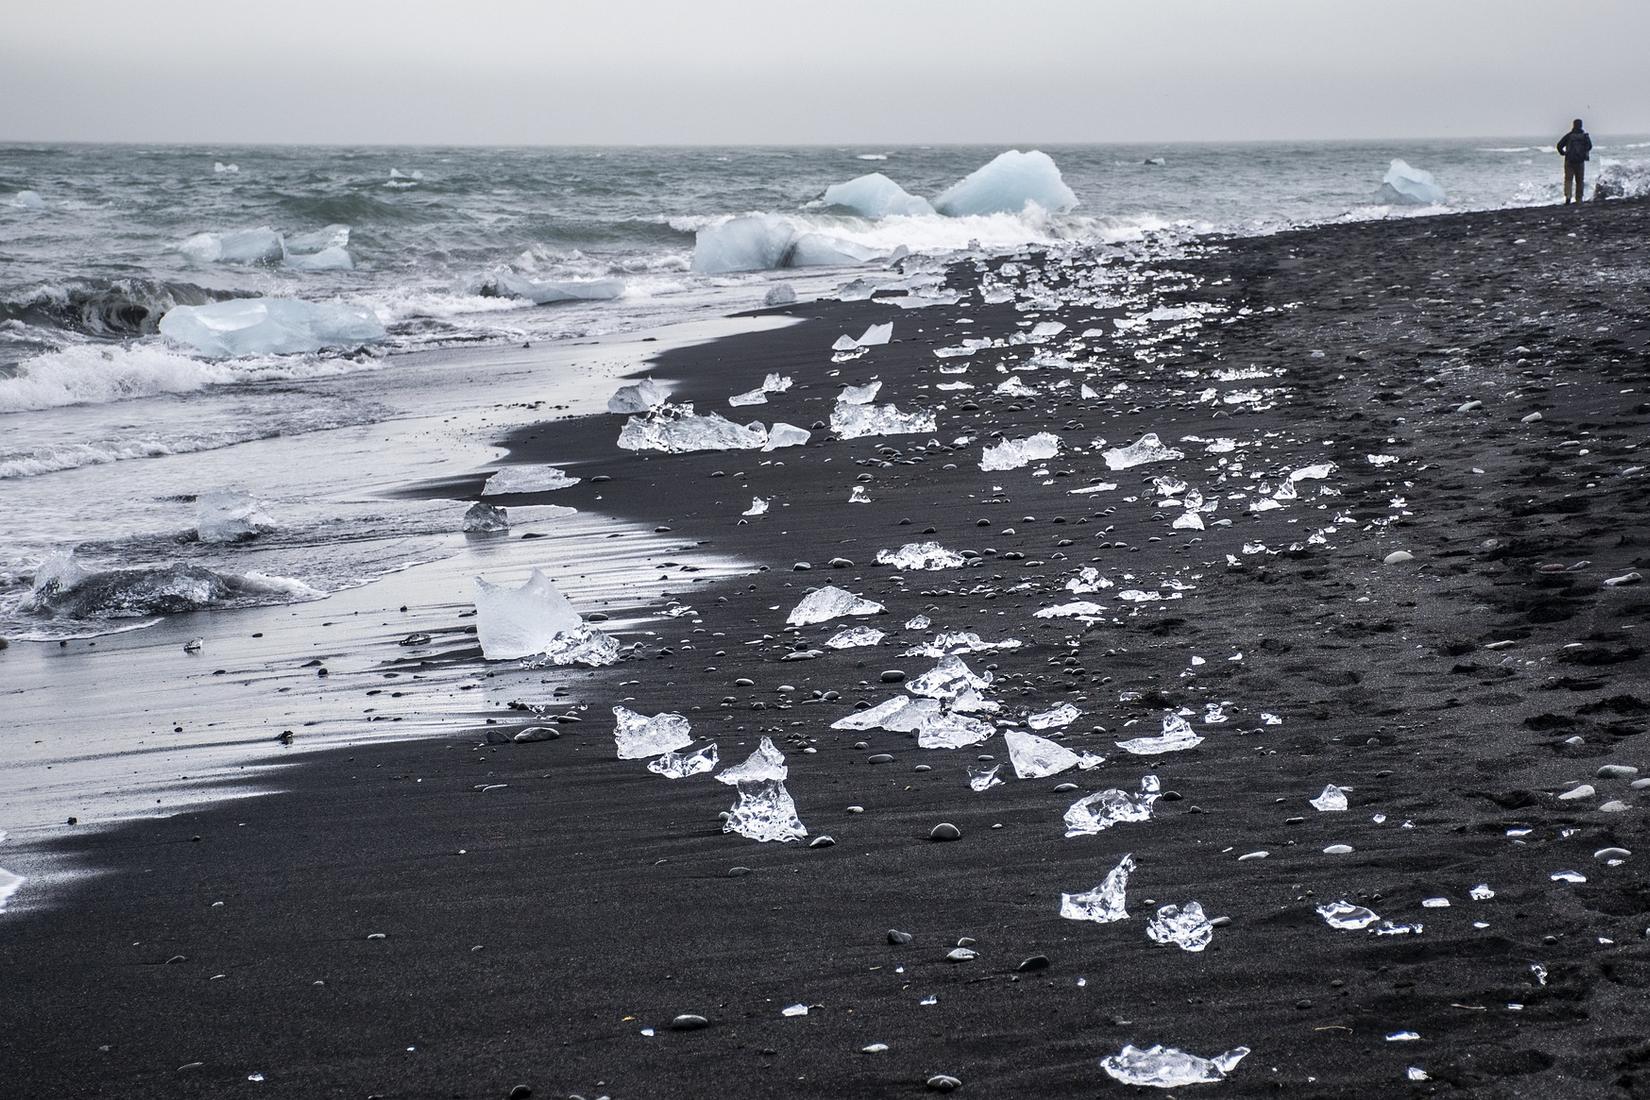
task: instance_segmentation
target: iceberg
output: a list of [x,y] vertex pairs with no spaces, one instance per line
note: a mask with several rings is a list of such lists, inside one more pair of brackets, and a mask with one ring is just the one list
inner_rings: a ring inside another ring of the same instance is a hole
[[347,250],[340,246],[330,246],[315,252],[303,253],[288,251],[284,253],[283,266],[291,269],[303,271],[324,271],[353,270],[354,264],[353,259]]
[[608,399],[607,407],[608,413],[621,414],[646,413],[667,401],[667,394],[649,377],[638,382],[622,386]]
[[717,744],[713,742],[694,753],[680,753],[674,750],[666,752],[647,765],[647,770],[670,779],[686,778],[712,770],[718,763]]
[[721,220],[697,229],[692,261],[692,270],[705,275],[811,266],[844,266],[863,263],[880,255],[877,250],[817,232],[803,232],[788,218],[766,214],[748,214]]
[[29,210],[44,210],[47,205],[44,199],[37,191],[30,189],[24,189],[17,192],[9,202],[8,205],[16,209]]
[[948,549],[936,542],[930,541],[919,543],[908,543],[896,550],[880,550],[875,558],[876,564],[892,566],[898,570],[924,571],[960,568],[966,563],[962,555]]
[[386,331],[371,309],[338,303],[319,303],[292,299],[254,298],[225,300],[196,306],[175,306],[158,322],[159,331],[169,339],[189,346],[207,357],[223,357],[312,353],[327,347],[358,345],[385,339]]
[[1137,738],[1117,743],[1118,747],[1137,755],[1156,755],[1194,748],[1205,739],[1196,734],[1184,718],[1170,712],[1163,717],[1162,730],[1160,736]]
[[249,493],[233,490],[218,490],[200,494],[197,500],[196,516],[197,538],[201,543],[228,543],[245,541],[276,529],[275,521],[264,512],[261,504]]
[[269,603],[275,600],[320,599],[324,594],[300,581],[251,571],[245,574],[222,573],[194,564],[166,564],[99,571],[82,568],[73,550],[51,553],[34,572],[31,589],[19,604],[23,609],[55,617],[81,620],[143,617],[200,610],[234,602]]
[[1020,440],[1005,440],[998,444],[984,448],[978,467],[983,471],[999,471],[1017,469],[1032,463],[1054,458],[1058,455],[1061,443],[1060,437],[1049,432],[1041,432]]
[[1126,1043],[1119,1054],[1109,1056],[1101,1060],[1101,1066],[1110,1077],[1126,1085],[1172,1088],[1195,1084],[1214,1083],[1225,1079],[1250,1052],[1249,1048],[1240,1046],[1212,1058],[1205,1058],[1158,1045],[1142,1050]]
[[895,405],[880,406],[839,402],[833,409],[830,419],[831,429],[843,440],[875,435],[921,434],[938,430],[935,413],[927,409],[904,413]]
[[762,736],[758,746],[743,763],[726,768],[715,777],[720,782],[730,785],[788,779],[788,769],[783,755],[768,736]]
[[477,637],[485,660],[505,660],[529,657],[544,653],[558,635],[576,630],[583,625],[582,619],[567,599],[540,570],[534,569],[529,579],[520,587],[499,586],[477,577],[475,598]]
[[1080,755],[1049,739],[1019,730],[1010,729],[1004,731],[1004,739],[1009,751],[1010,762],[1018,779],[1046,778],[1076,767],[1087,769],[1103,763],[1103,758],[1086,753]]
[[794,802],[780,779],[771,778],[737,783],[738,800],[724,822],[723,832],[738,834],[759,842],[775,842],[786,843],[808,836],[808,831],[800,820]]
[[1091,891],[1079,894],[1062,894],[1060,916],[1067,919],[1107,923],[1111,923],[1128,918],[1125,906],[1128,879],[1136,866],[1132,854],[1126,854],[1100,885]]
[[470,506],[463,515],[462,530],[467,533],[488,533],[509,530],[508,512],[505,508],[491,505],[478,501]]
[[1017,214],[1032,204],[1050,213],[1065,213],[1078,206],[1078,199],[1065,183],[1055,162],[1042,151],[1023,152],[1010,149],[947,189],[933,201],[936,212],[953,217],[1006,213]]
[[1414,168],[1401,159],[1393,159],[1384,177],[1380,190],[1381,201],[1386,203],[1414,205],[1435,205],[1445,203],[1447,196],[1432,175],[1426,171]]
[[808,593],[787,616],[787,626],[798,626],[814,624],[845,616],[864,616],[884,613],[885,609],[881,604],[864,599],[836,586],[825,586]]
[[1116,824],[1150,820],[1153,805],[1159,797],[1160,783],[1155,775],[1146,775],[1141,780],[1142,793],[1136,797],[1117,789],[1108,789],[1088,796],[1073,803],[1064,816],[1067,837],[1098,834]]
[[1593,186],[1594,200],[1607,200],[1650,196],[1650,161],[1608,161],[1602,164]]
[[1184,457],[1183,452],[1163,444],[1155,432],[1150,432],[1143,435],[1138,441],[1125,447],[1113,448],[1102,453],[1108,469],[1118,471],[1154,462],[1180,459]]
[[827,205],[845,208],[865,218],[880,219],[892,215],[917,216],[934,214],[934,208],[927,200],[910,194],[883,173],[870,173],[845,182],[832,185],[825,190],[822,201]]
[[483,282],[482,295],[527,299],[539,305],[575,301],[610,300],[620,298],[625,292],[625,283],[619,279],[611,279],[538,281],[503,269],[494,273]]
[[269,226],[218,233],[201,233],[190,237],[179,245],[176,250],[195,263],[220,263],[243,264],[273,263],[284,259],[285,247],[281,234]]
[[482,496],[489,496],[547,492],[566,488],[577,484],[582,480],[567,474],[560,469],[552,466],[508,466],[502,468],[487,479],[482,490]]
[[637,759],[653,757],[684,748],[694,741],[688,719],[681,714],[663,713],[648,717],[618,705],[611,708],[616,722],[614,734],[618,759]]
[[630,450],[657,450],[669,453],[716,450],[760,449],[768,443],[768,432],[759,424],[737,425],[715,413],[704,415],[695,413],[691,402],[678,405],[665,403],[645,415],[632,416],[625,424],[618,439],[618,447]]

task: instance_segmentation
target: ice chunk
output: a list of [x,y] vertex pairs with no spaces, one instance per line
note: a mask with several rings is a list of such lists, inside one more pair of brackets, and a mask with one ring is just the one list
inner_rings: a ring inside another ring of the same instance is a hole
[[386,332],[371,309],[336,303],[321,303],[279,298],[247,298],[173,307],[159,320],[160,333],[209,357],[311,353],[325,348],[358,345],[385,339]]
[[753,497],[750,507],[740,515],[747,517],[752,517],[764,515],[768,512],[770,505],[770,498]]
[[1047,432],[1042,432],[1020,440],[1006,440],[996,445],[984,448],[979,466],[982,471],[995,471],[1016,469],[1032,463],[1054,458],[1059,454],[1061,440],[1058,436]]
[[612,709],[616,724],[614,733],[618,759],[639,759],[653,757],[684,748],[694,741],[689,721],[685,716],[673,713],[661,713],[649,718],[617,704]]
[[832,346],[833,351],[847,351],[890,343],[893,326],[893,322],[870,325],[863,335],[856,339],[845,334],[839,337]]
[[677,405],[668,403],[659,406],[646,415],[632,416],[622,428],[618,441],[619,448],[638,451],[656,450],[672,453],[713,450],[759,449],[768,443],[768,433],[758,424],[739,426],[715,413],[704,415],[696,414],[691,403]]
[[140,617],[205,609],[234,601],[269,603],[272,597],[283,599],[319,599],[324,594],[300,581],[254,572],[244,574],[222,573],[197,565],[176,563],[99,571],[82,569],[72,550],[52,553],[35,571],[32,586],[20,604],[24,609],[62,618],[80,619]]
[[492,274],[482,283],[482,293],[496,296],[525,299],[541,305],[575,301],[610,300],[619,298],[625,293],[626,285],[623,280],[608,278],[584,280],[561,280],[539,281],[502,269]]
[[980,792],[1002,784],[1003,780],[997,776],[1002,764],[992,764],[988,765],[972,765],[967,767],[966,771],[971,789]]
[[24,189],[17,192],[7,204],[16,209],[31,210],[45,210],[47,204],[43,198],[37,191],[30,189]]
[[768,736],[762,736],[758,746],[743,763],[726,768],[715,777],[718,781],[731,785],[747,782],[759,782],[769,780],[785,780],[788,776],[788,769],[783,755]]
[[1184,718],[1170,712],[1164,715],[1161,734],[1156,737],[1145,737],[1117,743],[1120,748],[1137,755],[1156,755],[1194,748],[1204,740],[1196,734]]
[[197,499],[196,518],[198,540],[203,543],[225,543],[245,541],[276,529],[275,521],[263,511],[262,505],[250,493],[234,490],[217,490],[200,494]]
[[1064,587],[1074,594],[1086,594],[1096,592],[1106,588],[1113,587],[1113,583],[1101,575],[1098,569],[1091,566],[1083,566],[1076,576],[1068,580]]
[[769,431],[767,443],[761,448],[764,452],[770,452],[776,449],[807,444],[812,435],[810,431],[782,422],[775,422]]
[[1650,161],[1607,161],[1599,169],[1594,186],[1594,198],[1598,200],[1645,197],[1650,197]]
[[949,216],[967,216],[1022,212],[1030,203],[1050,213],[1065,213],[1078,205],[1077,197],[1065,183],[1055,162],[1045,152],[1010,150],[1001,154],[942,193],[932,204],[939,213]]
[[1159,797],[1160,785],[1156,775],[1146,775],[1141,780],[1141,795],[1132,795],[1114,788],[1095,793],[1073,803],[1064,816],[1067,837],[1098,834],[1116,824],[1150,820],[1153,805]]
[[1446,194],[1429,172],[1414,168],[1401,159],[1393,159],[1384,177],[1380,190],[1380,200],[1385,203],[1415,205],[1436,205],[1446,202]]
[[331,246],[312,253],[303,253],[288,251],[284,253],[283,265],[291,269],[305,271],[328,271],[353,270],[354,266],[353,259],[347,250],[338,246]]
[[1345,791],[1333,784],[1328,784],[1318,798],[1310,800],[1310,804],[1322,812],[1331,812],[1346,811],[1348,807],[1348,801]]
[[[906,650],[903,655],[937,658],[951,654],[964,654],[984,651],[1020,648],[1020,640],[1010,638],[997,642],[986,642],[975,632],[950,632],[939,634],[933,642]],[[926,629],[926,625],[912,629]]]
[[561,469],[551,466],[508,466],[500,469],[485,482],[482,491],[482,496],[548,492],[562,489],[578,484],[581,479],[567,474]]
[[953,712],[949,714],[932,714],[924,719],[917,730],[919,747],[927,749],[953,749],[977,744],[989,738],[995,730],[989,723]]
[[880,728],[892,732],[916,732],[927,718],[941,713],[941,706],[938,701],[929,699],[912,699],[907,696],[896,696],[874,707],[855,712],[833,723],[831,729],[860,731]]
[[1004,738],[1016,776],[1021,779],[1043,778],[1061,773],[1073,767],[1090,768],[1103,762],[1102,758],[1086,753],[1080,755],[1049,739],[1019,730],[1004,730]]
[[1071,704],[1063,703],[1049,710],[1029,715],[1026,720],[1027,724],[1031,729],[1038,730],[1062,727],[1068,725],[1079,717],[1081,712]]
[[790,613],[786,625],[797,626],[814,624],[845,616],[864,616],[884,613],[885,609],[881,604],[864,599],[836,586],[825,586],[808,593]]
[[863,217],[877,219],[893,215],[916,216],[933,214],[934,210],[927,200],[909,194],[894,181],[882,173],[870,173],[845,182],[832,185],[825,190],[822,201],[828,205],[846,208]]
[[851,439],[874,435],[920,434],[935,431],[937,422],[933,411],[923,410],[904,413],[895,405],[882,406],[840,403],[834,407],[830,420],[831,429],[842,439]]
[[285,247],[280,233],[268,226],[218,233],[202,233],[194,235],[180,244],[177,250],[187,258],[197,263],[220,263],[243,264],[274,263],[283,258]]
[[1039,619],[1062,618],[1075,618],[1081,620],[1093,621],[1104,617],[1105,611],[1103,607],[1090,601],[1077,601],[1041,609],[1033,613],[1034,617]]
[[877,553],[875,560],[878,564],[892,566],[898,570],[927,571],[961,568],[966,560],[959,554],[944,547],[936,542],[928,541],[919,543],[908,543],[896,550],[882,550]]
[[763,305],[769,308],[793,304],[797,301],[797,295],[795,289],[787,284],[778,284],[769,288],[764,296]]
[[790,219],[774,215],[750,214],[720,220],[697,229],[691,267],[696,273],[713,274],[810,266],[840,266],[862,263],[879,255],[878,250],[818,232],[805,231]]
[[476,577],[475,601],[477,637],[486,660],[517,659],[543,653],[559,634],[575,630],[582,625],[582,619],[566,598],[541,571],[535,569],[529,579],[519,588],[497,585]]
[[4,912],[8,900],[22,885],[27,880],[23,877],[0,867],[0,912]]
[[729,397],[729,404],[735,407],[766,403],[768,393],[784,392],[790,389],[793,380],[788,376],[783,376],[776,373],[769,373],[759,388]]
[[556,666],[561,667],[577,665],[587,667],[603,667],[616,663],[619,658],[619,645],[615,639],[588,624],[581,623],[576,627],[558,634],[546,645],[542,653],[535,655],[530,662],[532,667]]
[[[1017,374],[996,385],[993,392],[1000,395],[1012,397],[1032,397],[1036,396],[1037,391],[1023,383]],[[942,384],[940,388],[973,388],[965,383],[957,383],[949,386]],[[1008,441],[998,448],[991,448],[987,450],[999,449],[1003,446],[1008,446]]]
[[724,832],[738,834],[759,842],[775,841],[785,843],[808,836],[807,830],[800,820],[794,802],[780,779],[771,778],[753,782],[737,783],[738,799],[724,823]]
[[1316,910],[1329,926],[1338,930],[1363,930],[1381,919],[1376,913],[1366,907],[1354,905],[1344,899],[1330,903],[1317,906]]
[[980,692],[994,681],[994,674],[988,670],[976,675],[959,656],[947,656],[940,659],[934,668],[910,681],[906,687],[914,694],[945,701],[954,699],[963,692],[970,689]]
[[717,744],[713,742],[703,748],[692,753],[680,753],[669,750],[646,766],[649,771],[671,779],[685,778],[712,770],[718,763]]
[[638,382],[621,386],[607,401],[607,411],[616,414],[626,414],[645,413],[667,401],[667,393],[650,378],[645,378]]
[[1128,1085],[1170,1088],[1221,1081],[1235,1070],[1240,1062],[1250,1053],[1249,1048],[1240,1046],[1212,1058],[1205,1058],[1158,1045],[1142,1050],[1126,1043],[1119,1054],[1109,1056],[1101,1060],[1101,1066],[1113,1079]]
[[1102,453],[1108,469],[1123,470],[1149,463],[1184,458],[1183,453],[1162,443],[1156,433],[1146,433],[1138,441],[1125,447],[1113,448]]
[[837,399],[839,404],[862,405],[869,404],[874,401],[882,386],[882,381],[874,381],[861,385],[844,386]]
[[852,627],[840,631],[825,642],[826,647],[832,649],[842,649],[878,645],[885,635],[883,631],[867,627]]
[[1128,880],[1136,865],[1131,853],[1126,854],[1114,869],[1109,872],[1102,884],[1091,891],[1079,894],[1062,894],[1060,916],[1067,919],[1107,923],[1126,919],[1125,897]]
[[1172,944],[1192,953],[1202,952],[1212,940],[1213,926],[1206,916],[1200,903],[1194,900],[1182,906],[1171,904],[1160,907],[1155,917],[1148,923],[1147,936],[1155,942],[1166,945]]
[[509,529],[508,511],[503,507],[491,505],[478,501],[470,506],[463,516],[462,531],[469,533],[482,533],[504,531]]

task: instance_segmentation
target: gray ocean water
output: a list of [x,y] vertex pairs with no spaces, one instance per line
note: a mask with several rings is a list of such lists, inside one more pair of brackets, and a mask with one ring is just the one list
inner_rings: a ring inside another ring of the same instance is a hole
[[[407,370],[392,352],[590,337],[729,313],[757,305],[773,282],[792,281],[815,292],[854,276],[846,267],[710,270],[695,245],[733,216],[751,214],[874,264],[897,249],[934,254],[1063,242],[1128,242],[1149,235],[1268,232],[1313,223],[1554,202],[1561,193],[1555,134],[1461,141],[1046,147],[1078,202],[1071,211],[867,217],[820,203],[827,186],[881,171],[913,195],[931,198],[1002,152],[1002,147],[578,148],[0,146],[0,531],[0,636],[44,638],[130,625],[127,620],[46,622],[19,609],[40,560],[78,544],[82,563],[99,568],[208,558],[178,542],[192,524],[194,492],[243,486],[283,510],[293,550],[277,571],[324,594],[417,559],[421,537],[448,520],[339,496],[337,470],[390,484],[399,470],[371,441],[373,425],[465,409],[490,398],[471,369],[442,375],[438,359]],[[342,305],[383,328],[383,339],[316,352],[215,357],[157,331],[169,310],[251,297]],[[1442,204],[1393,203],[1381,180],[1395,157],[1432,175],[1446,196]],[[1596,134],[1595,175],[1613,165],[1641,175],[1650,165],[1650,140]],[[519,295],[571,285],[596,299],[537,304]],[[538,378],[533,393],[553,400],[557,379]],[[795,263],[799,254],[782,252],[757,265]]]

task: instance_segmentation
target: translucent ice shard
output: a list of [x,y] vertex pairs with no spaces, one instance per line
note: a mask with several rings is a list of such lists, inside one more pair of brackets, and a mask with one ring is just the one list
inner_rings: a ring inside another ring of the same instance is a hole
[[1200,903],[1194,900],[1182,906],[1171,904],[1160,907],[1147,926],[1147,935],[1152,941],[1165,945],[1172,944],[1192,953],[1202,952],[1212,940],[1214,927],[1206,916]]
[[1379,916],[1368,908],[1355,905],[1345,900],[1338,901],[1317,906],[1316,910],[1329,926],[1338,930],[1359,930],[1367,928],[1380,920]]
[[1077,601],[1041,609],[1033,613],[1034,617],[1042,619],[1057,618],[1075,618],[1081,621],[1085,620],[1089,621],[1104,618],[1105,612],[1103,607],[1090,601]]
[[737,425],[715,413],[704,415],[696,414],[691,403],[677,405],[668,403],[656,407],[644,416],[633,416],[625,423],[618,440],[619,448],[638,451],[655,450],[672,453],[712,450],[758,449],[768,444],[768,432],[759,425]]
[[315,352],[328,347],[352,347],[385,339],[387,334],[372,309],[339,303],[321,303],[295,299],[265,298],[239,298],[196,305],[174,306],[158,322],[159,331],[170,340],[188,345],[201,354],[213,358],[255,355],[280,355]]
[[1320,796],[1309,801],[1318,811],[1329,812],[1346,811],[1348,807],[1348,801],[1345,791],[1333,784],[1328,784],[1324,789]]
[[1103,577],[1094,566],[1084,566],[1079,571],[1077,575],[1066,582],[1065,589],[1074,594],[1086,594],[1096,592],[1106,588],[1113,587],[1113,582]]
[[531,657],[529,662],[532,667],[560,666],[602,667],[617,663],[620,653],[618,642],[600,630],[581,622],[577,627],[556,634],[544,647],[542,652]]
[[832,649],[843,649],[878,645],[885,635],[883,631],[867,627],[851,627],[838,632],[825,642],[826,647]]
[[724,832],[735,833],[760,842],[775,841],[785,843],[808,836],[807,830],[800,820],[795,805],[782,780],[771,778],[737,783],[738,800],[724,823]]
[[462,522],[462,531],[472,533],[480,533],[504,531],[509,529],[508,511],[504,508],[477,501],[464,514]]
[[1163,444],[1156,433],[1146,433],[1138,441],[1125,447],[1113,448],[1102,453],[1108,469],[1119,471],[1154,462],[1180,459],[1184,457],[1183,452]]
[[930,409],[903,413],[896,405],[881,406],[858,404],[838,403],[833,410],[830,419],[830,427],[840,438],[849,439],[875,435],[917,434],[936,431],[937,423],[935,415]]
[[1143,737],[1117,743],[1118,747],[1137,755],[1156,755],[1194,748],[1204,740],[1196,734],[1184,718],[1170,712],[1164,715],[1161,735],[1154,737]]
[[24,877],[0,868],[0,912],[4,912],[7,901],[22,885],[26,881]]
[[893,732],[915,732],[926,718],[940,713],[941,707],[939,701],[928,699],[913,699],[902,694],[874,707],[855,712],[833,723],[831,729],[854,730],[884,729]]
[[855,485],[851,487],[848,503],[871,503],[872,499],[868,495],[863,485]]
[[1298,482],[1304,480],[1319,480],[1327,478],[1336,468],[1336,464],[1332,462],[1311,465],[1293,470],[1289,475],[1289,481]]
[[1085,753],[1080,755],[1051,740],[1019,730],[1009,729],[1003,733],[1016,776],[1021,779],[1043,778],[1061,773],[1074,767],[1091,768],[1102,762],[1102,758]]
[[528,581],[518,588],[496,585],[477,577],[475,598],[477,636],[485,660],[506,660],[528,657],[544,652],[557,635],[574,630],[582,625],[582,620],[570,603],[543,573],[535,569]]
[[787,619],[787,625],[798,626],[818,623],[845,616],[863,616],[880,614],[885,611],[884,607],[876,602],[864,599],[836,586],[826,586],[809,592],[790,613]]
[[[950,654],[958,655],[976,652],[1019,648],[1022,644],[1019,640],[1010,638],[995,642],[987,642],[974,632],[949,632],[938,635],[933,642],[906,650],[903,655],[937,658]],[[926,625],[913,629],[926,629]],[[912,627],[908,621],[907,627]]]
[[832,346],[833,350],[840,351],[850,350],[886,344],[890,341],[893,329],[893,322],[875,324],[868,327],[862,336],[856,339],[847,335],[840,336]]
[[961,555],[933,541],[917,543],[908,543],[896,550],[880,550],[875,557],[877,564],[888,565],[903,571],[943,570],[962,567],[966,561]]
[[265,513],[261,504],[249,493],[233,490],[218,490],[200,494],[197,500],[196,517],[198,541],[205,543],[226,543],[244,541],[276,529],[275,521]]
[[949,714],[933,714],[924,719],[917,730],[919,747],[927,749],[955,749],[980,743],[989,738],[995,728],[986,722],[953,712]]
[[740,764],[727,767],[715,777],[718,781],[731,785],[747,782],[757,782],[769,780],[783,780],[788,778],[788,769],[783,755],[772,742],[771,738],[765,736],[760,739],[758,747]]
[[649,718],[622,706],[614,706],[615,728],[614,735],[617,746],[617,756],[621,759],[638,759],[654,757],[686,747],[694,741],[688,719],[681,714],[661,713]]
[[752,517],[766,514],[769,509],[770,503],[769,499],[753,496],[751,506],[740,515],[747,517]]
[[1212,1058],[1205,1058],[1160,1045],[1142,1049],[1126,1044],[1119,1053],[1102,1059],[1101,1066],[1110,1077],[1124,1084],[1162,1088],[1176,1088],[1193,1084],[1214,1083],[1225,1079],[1250,1052],[1249,1048],[1240,1046]]
[[789,376],[783,376],[777,373],[768,373],[762,385],[750,391],[729,398],[729,404],[733,406],[746,406],[766,403],[768,393],[785,392],[791,388],[792,380]]
[[767,453],[777,449],[807,444],[812,432],[784,422],[775,422],[769,430],[767,443],[761,448]]
[[952,700],[965,690],[972,689],[978,692],[989,686],[995,677],[989,670],[977,675],[957,656],[947,656],[940,659],[936,667],[910,681],[907,686],[908,690],[915,694],[941,700]]
[[1160,783],[1155,775],[1147,775],[1141,779],[1142,793],[1133,796],[1119,789],[1108,789],[1085,797],[1072,804],[1064,816],[1067,837],[1098,834],[1116,824],[1150,820],[1153,805],[1159,797]]
[[671,779],[685,778],[713,770],[718,762],[717,744],[713,742],[703,748],[692,753],[683,753],[668,751],[647,765],[649,771]]
[[1049,710],[1029,715],[1026,720],[1027,724],[1031,729],[1038,730],[1062,727],[1068,725],[1079,717],[1081,712],[1071,704],[1063,703]]
[[482,495],[489,496],[522,493],[535,493],[559,490],[578,484],[581,479],[567,474],[562,470],[553,466],[508,466],[499,470],[488,479],[483,488]]
[[1041,432],[1021,440],[1005,440],[995,445],[984,448],[978,467],[984,471],[997,471],[1017,469],[1032,463],[1054,458],[1059,454],[1061,441],[1059,436],[1046,432]]
[[1062,918],[1100,923],[1111,923],[1127,918],[1125,899],[1128,878],[1136,866],[1132,854],[1127,854],[1106,877],[1102,884],[1091,891],[1079,894],[1062,894],[1060,913]]
[[645,413],[667,401],[667,393],[650,378],[645,378],[638,382],[619,387],[606,403],[608,412],[616,414],[630,414]]
[[874,381],[863,385],[850,385],[843,388],[837,399],[839,404],[861,405],[873,403],[882,386],[882,382]]
[[998,785],[1003,785],[1003,780],[997,775],[1002,765],[996,764],[988,765],[971,765],[966,769],[971,789],[977,792],[984,791]]

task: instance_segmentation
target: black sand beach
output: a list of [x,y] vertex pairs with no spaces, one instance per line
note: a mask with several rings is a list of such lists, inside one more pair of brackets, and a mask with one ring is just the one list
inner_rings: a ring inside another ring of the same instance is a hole
[[[665,354],[652,373],[701,410],[808,426],[825,423],[840,385],[882,381],[878,402],[939,410],[937,432],[838,441],[820,426],[805,448],[644,456],[616,449],[620,417],[557,422],[510,439],[513,461],[555,463],[586,480],[541,500],[645,523],[765,570],[699,588],[692,616],[660,620],[614,668],[546,676],[537,704],[579,719],[538,744],[485,743],[542,719],[507,710],[433,740],[286,757],[276,793],[90,834],[66,826],[52,851],[99,874],[66,885],[49,907],[0,917],[0,1094],[19,1097],[506,1097],[830,1097],[919,1095],[941,1074],[973,1096],[1125,1095],[1098,1063],[1127,1044],[1249,1054],[1210,1096],[1620,1096],[1650,1094],[1645,792],[1605,766],[1650,767],[1641,739],[1650,720],[1649,587],[1617,580],[1650,567],[1650,204],[1628,202],[1350,224],[1204,245],[1193,255],[1107,263],[1115,303],[1058,304],[1088,264],[989,263],[1017,300],[982,304],[972,263],[951,269],[962,303],[905,311],[874,301],[789,306],[798,325]],[[900,653],[937,631],[971,631],[1021,647],[967,655],[1011,721],[1069,702],[1083,715],[1053,737],[1108,758],[1101,769],[1017,781],[1000,737],[958,751],[920,750],[909,735],[828,727],[934,665]],[[756,843],[720,830],[734,791],[704,775],[670,782],[614,755],[610,707],[681,712],[735,764],[769,735],[788,758],[790,792],[816,846]],[[1067,839],[1061,816],[1084,793],[1138,789],[1148,773],[1162,782],[1152,819]],[[1130,852],[1129,919],[1102,925],[1061,919],[1060,894],[1091,890]],[[786,630],[788,610],[823,583],[884,603],[889,614]],[[1195,899],[1224,922],[1196,955],[1146,938],[1156,908]],[[1045,431],[1062,437],[1060,456],[1021,469],[981,472],[981,446]],[[903,573],[873,563],[878,551],[928,539],[974,557],[965,569]],[[1115,742],[1157,733],[1164,711],[1185,707],[1202,744],[1155,758],[1129,756]],[[1218,503],[1203,531],[1179,528],[1151,478],[1177,477]],[[1149,431],[1186,457],[1112,472],[1101,456]],[[1343,899],[1417,932],[1335,931],[1314,910]],[[935,349],[1063,322],[1045,342],[937,359]],[[891,319],[895,341],[833,368],[831,341]],[[855,624],[889,632],[880,646],[784,660]],[[727,409],[771,371],[796,380],[762,407]],[[975,793],[964,771],[984,753],[1004,764],[1002,785]],[[1104,605],[1099,622],[1032,615],[1076,599]],[[1081,374],[1024,362],[1078,341]],[[1348,811],[1320,813],[1309,802],[1331,782],[1347,789]],[[1086,595],[1065,586],[1088,565],[1114,585]],[[480,660],[467,635],[431,660]],[[474,497],[482,478],[418,492]],[[1328,476],[1290,481],[1287,472],[1331,463]],[[408,669],[406,651],[385,647],[384,669]],[[679,1013],[705,1017],[708,1028],[671,1030]],[[772,498],[769,513],[741,520],[753,497]],[[1030,396],[993,392],[1016,372]]]

